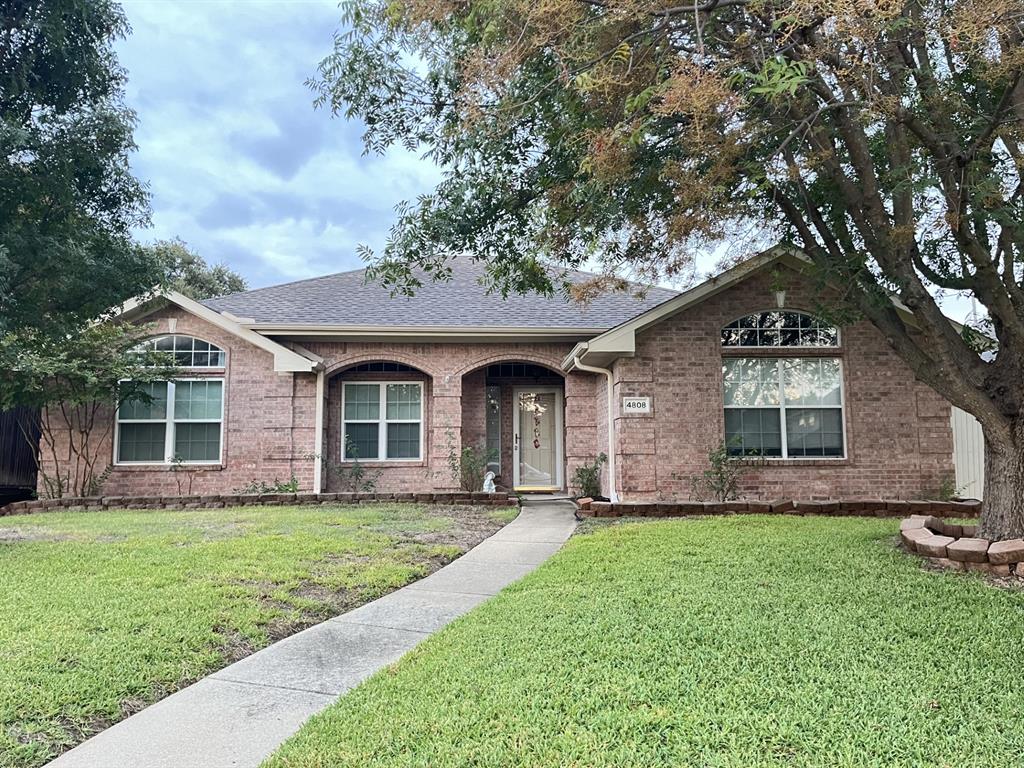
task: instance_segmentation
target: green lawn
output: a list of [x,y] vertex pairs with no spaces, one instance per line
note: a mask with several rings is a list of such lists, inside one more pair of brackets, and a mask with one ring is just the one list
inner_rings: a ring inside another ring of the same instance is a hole
[[335,507],[253,507],[228,510],[56,513],[0,518],[0,767],[30,768],[148,703],[280,637],[394,589],[433,570],[497,528],[516,513],[512,510],[432,508],[408,504]]
[[359,766],[637,766],[829,766],[1018,766],[1024,753],[1024,592],[994,588],[977,577],[930,572],[895,548],[895,520],[738,516],[606,526],[575,538],[541,569],[437,634],[391,669],[376,675],[312,721],[266,764],[272,768]]

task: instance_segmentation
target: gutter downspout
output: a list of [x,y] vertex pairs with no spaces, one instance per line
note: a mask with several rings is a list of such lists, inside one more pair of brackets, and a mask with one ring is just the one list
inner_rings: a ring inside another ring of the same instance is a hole
[[596,367],[583,364],[580,360],[579,355],[574,355],[573,364],[575,368],[587,372],[605,375],[607,380],[607,407],[608,429],[608,454],[609,480],[609,498],[612,503],[618,503],[618,497],[615,486],[616,482],[615,429],[614,418],[614,399],[613,374],[610,369]]
[[316,373],[315,431],[314,440],[314,451],[313,492],[317,494],[322,493],[323,455],[323,435],[325,380],[325,370],[321,367]]

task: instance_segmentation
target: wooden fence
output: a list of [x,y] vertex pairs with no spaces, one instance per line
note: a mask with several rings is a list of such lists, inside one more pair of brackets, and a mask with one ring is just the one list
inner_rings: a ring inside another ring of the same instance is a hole
[[0,412],[0,497],[8,501],[18,498],[27,498],[29,493],[36,488],[37,473],[34,450],[25,436],[23,429],[29,429],[33,439],[37,442],[39,438],[32,412],[25,409]]

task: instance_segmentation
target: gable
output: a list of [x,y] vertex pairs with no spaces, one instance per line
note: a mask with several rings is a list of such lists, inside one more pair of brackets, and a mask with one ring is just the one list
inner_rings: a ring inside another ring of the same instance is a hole
[[[780,265],[799,277],[809,275],[815,268],[810,258],[795,249],[778,247],[764,252],[742,262],[720,274],[589,340],[576,345],[563,361],[562,368],[568,372],[578,364],[605,367],[618,358],[635,355],[637,335],[684,312],[695,308],[727,291],[731,290],[752,279],[765,276],[770,269]],[[774,298],[767,286],[762,286],[763,300],[759,306],[750,306],[744,313],[773,308]],[[913,319],[909,310],[897,300],[893,299],[896,308],[908,320]],[[809,306],[803,310],[811,311]]]
[[322,366],[322,359],[305,351],[301,353],[295,349],[287,347],[245,327],[235,320],[211,309],[196,301],[175,291],[167,291],[146,299],[128,301],[115,318],[130,322],[138,322],[162,312],[171,307],[178,309],[197,319],[268,353],[273,356],[274,370],[278,372],[313,372]]

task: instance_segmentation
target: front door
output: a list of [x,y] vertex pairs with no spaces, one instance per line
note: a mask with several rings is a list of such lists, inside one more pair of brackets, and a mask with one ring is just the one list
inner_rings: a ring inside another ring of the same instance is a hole
[[556,387],[533,387],[529,388],[516,388],[513,393],[514,400],[513,459],[514,474],[513,481],[514,489],[522,491],[555,491],[563,489],[563,402],[561,389]]

